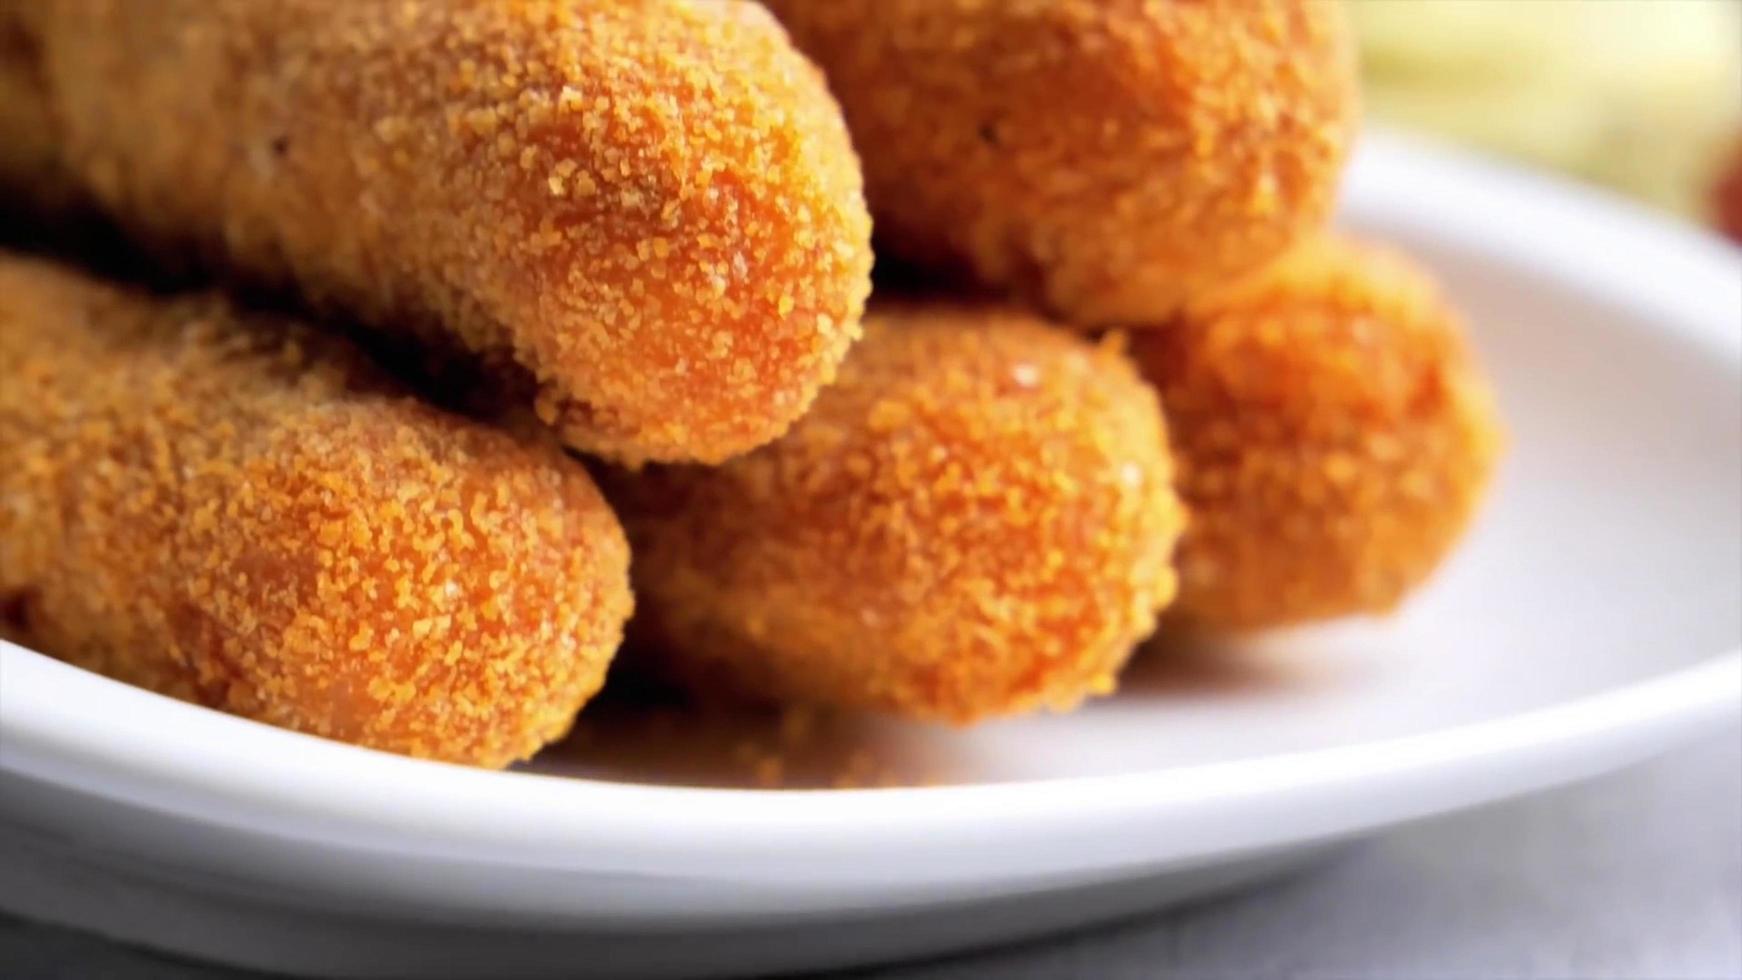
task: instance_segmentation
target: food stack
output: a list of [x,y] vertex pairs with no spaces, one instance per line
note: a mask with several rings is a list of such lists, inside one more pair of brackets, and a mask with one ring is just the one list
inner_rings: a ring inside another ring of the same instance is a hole
[[1495,412],[1456,315],[1428,275],[1394,251],[1325,230],[1357,115],[1351,48],[1340,6],[1309,1],[909,0],[426,0],[388,5],[315,0],[0,0],[0,183],[9,210],[71,228],[95,214],[149,267],[196,269],[218,289],[164,294],[78,270],[87,255],[0,258],[0,627],[20,642],[125,680],[242,716],[389,751],[495,767],[528,757],[566,730],[616,660],[707,694],[964,723],[1108,694],[1123,664],[1150,634],[1241,631],[1393,608],[1449,551],[1480,500],[1498,450]]

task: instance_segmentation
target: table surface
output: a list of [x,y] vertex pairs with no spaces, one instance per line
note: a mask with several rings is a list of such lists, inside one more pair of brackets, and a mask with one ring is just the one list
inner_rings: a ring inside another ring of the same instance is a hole
[[[1742,738],[1735,730],[1640,767],[1581,786],[1412,826],[1357,846],[1311,871],[1240,895],[1064,937],[935,962],[856,973],[859,980],[978,980],[984,978],[1138,977],[1447,980],[1470,978],[1681,980],[1742,978]],[[0,917],[0,976],[52,980],[62,978],[240,980],[254,975],[186,964],[70,932]]]

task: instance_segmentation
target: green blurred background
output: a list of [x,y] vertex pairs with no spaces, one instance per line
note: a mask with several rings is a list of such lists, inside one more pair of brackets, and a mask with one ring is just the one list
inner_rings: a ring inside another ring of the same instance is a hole
[[1360,36],[1368,118],[1394,128],[1423,130],[1536,165],[1569,173],[1704,223],[1713,220],[1713,184],[1742,147],[1742,0],[1346,0]]

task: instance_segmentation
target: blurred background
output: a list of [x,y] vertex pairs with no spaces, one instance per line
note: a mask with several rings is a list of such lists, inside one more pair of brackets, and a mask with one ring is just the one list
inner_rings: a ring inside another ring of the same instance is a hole
[[1742,243],[1742,0],[1347,0],[1361,41],[1367,114],[1372,121],[1394,128],[1419,131],[1578,177],[1723,231]]

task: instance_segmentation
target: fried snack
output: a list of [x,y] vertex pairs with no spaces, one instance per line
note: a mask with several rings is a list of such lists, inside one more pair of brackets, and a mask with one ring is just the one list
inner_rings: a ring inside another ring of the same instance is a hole
[[874,306],[863,339],[813,409],[783,439],[714,470],[684,465],[609,475],[604,484],[630,532],[639,609],[630,647],[694,690],[962,723],[1043,706],[1060,710],[1112,689],[1116,672],[1175,592],[1170,557],[1183,517],[1173,493],[1165,432],[1155,398],[1112,342],[1099,347],[1019,312],[942,304]]
[[130,683],[282,727],[410,755],[495,767],[526,757],[567,730],[577,710],[599,688],[630,610],[627,547],[620,526],[584,470],[544,437],[525,440],[436,411],[395,390],[348,345],[287,322],[242,314],[214,295],[158,299],[114,289],[51,265],[0,255],[0,580],[0,630],[19,642]]
[[1142,371],[1158,388],[1170,424],[1182,495],[1192,516],[1179,551],[1180,596],[1168,619],[1212,630],[1239,630],[1391,609],[1436,567],[1465,529],[1488,484],[1502,439],[1491,395],[1465,344],[1461,323],[1427,274],[1398,254],[1328,235],[1308,242],[1262,272],[1192,303],[1168,329],[1141,333],[1132,351]]
[[[623,459],[717,461],[772,439],[802,413],[850,345],[869,285],[869,230],[857,160],[826,84],[767,13],[745,0],[475,0],[445,4],[332,0],[0,0],[0,14],[38,64],[0,73],[5,100],[45,99],[70,179],[146,243],[177,255],[187,247],[251,285],[298,290],[311,305],[440,346],[461,346],[508,376],[571,446]],[[32,195],[31,134],[0,129],[0,183],[27,200]]]
[[801,47],[824,67],[861,152],[880,245],[911,260],[1017,292],[1074,322],[1145,324],[1174,313],[1184,296],[1266,262],[1328,215],[1357,112],[1353,62],[1342,4],[1310,0],[1000,0],[766,0]]

